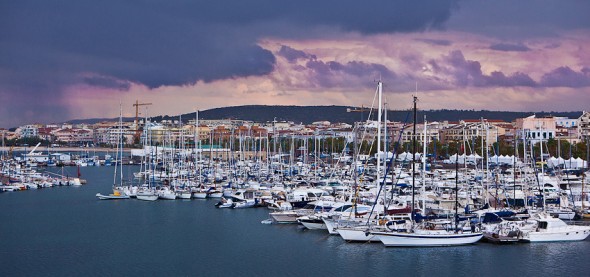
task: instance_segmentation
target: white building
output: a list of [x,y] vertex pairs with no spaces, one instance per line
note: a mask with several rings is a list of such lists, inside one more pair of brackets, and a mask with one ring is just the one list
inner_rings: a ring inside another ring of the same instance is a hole
[[584,111],[581,116],[577,119],[577,130],[578,136],[581,140],[585,140],[590,139],[590,112],[586,112]]
[[566,117],[555,117],[556,125],[557,126],[567,128],[572,128],[577,127],[577,123],[578,119],[570,119]]
[[20,138],[31,138],[38,137],[38,126],[34,125],[24,125],[26,126],[22,126],[17,129],[16,132]]

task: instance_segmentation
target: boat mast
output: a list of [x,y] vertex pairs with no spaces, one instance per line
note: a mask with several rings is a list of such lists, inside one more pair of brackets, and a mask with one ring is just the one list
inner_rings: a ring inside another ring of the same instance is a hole
[[377,132],[377,168],[376,179],[378,183],[381,181],[380,178],[381,158],[380,154],[381,148],[381,127],[382,105],[382,83],[379,79],[378,84],[378,108],[377,127],[378,125]]
[[426,191],[425,193],[426,179],[426,162],[427,142],[427,124],[426,115],[424,115],[424,125],[423,146],[422,165],[422,188],[421,192],[422,204],[422,208],[425,212],[426,207],[425,206],[425,197]]
[[[546,198],[544,186],[544,177],[545,173],[544,168],[543,146],[543,139],[540,139],[540,150],[541,170],[541,181],[542,187],[541,185],[543,204],[543,211],[545,211],[546,201],[545,197]],[[542,132],[545,132],[543,131],[545,130],[541,129]]]
[[456,179],[455,186],[455,232],[457,232],[459,219],[458,210],[458,189],[459,177],[458,172],[459,168],[458,163],[458,159],[456,159],[455,166],[455,181]]
[[[516,132],[513,140],[514,142],[514,153],[512,169],[513,171],[513,207],[516,208],[516,163],[517,151],[517,147]],[[523,200],[526,202],[526,199]]]
[[[388,170],[387,169],[388,148],[387,129],[387,103],[385,103],[384,106],[385,109],[384,114],[384,125],[383,123],[384,129],[384,154],[383,165],[384,175],[383,179],[382,186],[385,186],[386,184]],[[384,193],[383,197],[384,209],[384,215],[387,214],[387,206],[385,202],[386,198],[386,194]],[[393,155],[392,158],[393,160]]]
[[412,153],[412,204],[411,202],[412,208],[411,213],[412,224],[414,223],[415,219],[415,165],[416,143],[416,134],[417,112],[417,96],[413,96],[413,120]]

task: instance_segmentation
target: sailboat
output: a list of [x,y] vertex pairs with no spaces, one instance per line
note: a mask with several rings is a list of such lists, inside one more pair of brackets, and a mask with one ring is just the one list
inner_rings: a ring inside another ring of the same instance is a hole
[[[466,224],[459,226],[459,219],[457,211],[458,201],[458,162],[456,159],[455,194],[455,217],[454,224],[451,220],[426,221],[419,224],[416,223],[416,216],[414,199],[415,189],[415,181],[413,176],[412,181],[412,218],[410,223],[401,224],[400,227],[394,225],[392,230],[380,231],[369,231],[367,236],[373,236],[378,239],[386,246],[404,247],[445,246],[450,246],[471,244],[477,242],[483,237],[483,233],[474,225],[466,226]],[[416,118],[417,108],[416,110],[417,97],[414,95],[413,100],[414,123],[413,125],[413,162],[415,158],[416,148]],[[415,176],[415,166],[412,166],[412,175]]]
[[[146,174],[144,179],[148,182],[138,189],[136,197],[138,200],[149,201],[155,201],[159,198],[155,190],[152,186],[154,176],[151,174]],[[145,172],[153,172],[152,165],[153,155],[152,157],[151,147],[150,148],[150,158],[148,161],[148,155],[144,151],[144,156],[143,163],[145,166]],[[151,141],[149,141],[149,133],[147,132],[147,128],[144,128],[144,145],[148,145],[148,140],[151,145]],[[147,112],[146,114],[146,125],[147,123]]]
[[120,111],[119,130],[119,134],[117,147],[118,147],[117,151],[120,155],[119,159],[115,162],[119,165],[120,173],[119,186],[116,185],[117,173],[117,164],[116,164],[114,172],[113,181],[113,194],[103,195],[97,192],[96,197],[101,200],[127,199],[131,198],[121,189],[123,181],[122,163],[123,151],[123,147],[122,142],[123,144],[122,121],[122,106],[120,103]]
[[194,139],[195,145],[194,151],[195,157],[194,165],[195,163],[195,182],[197,186],[192,189],[192,197],[198,199],[206,199],[208,195],[208,190],[204,186],[202,178],[202,168],[203,166],[201,162],[201,154],[202,148],[201,148],[199,115],[199,111],[196,109],[195,116],[196,114],[195,131]]

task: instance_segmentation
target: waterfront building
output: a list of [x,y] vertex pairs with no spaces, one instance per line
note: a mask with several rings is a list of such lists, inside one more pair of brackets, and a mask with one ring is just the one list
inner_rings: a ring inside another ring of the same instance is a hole
[[38,136],[40,139],[52,142],[56,141],[56,137],[51,133],[58,128],[54,127],[49,127],[47,126],[45,127],[38,128]]
[[556,121],[554,117],[542,117],[540,118],[533,115],[525,118],[520,118],[516,119],[516,127],[519,131],[518,137],[520,138],[525,137],[530,143],[536,143],[550,139],[555,138],[556,126]]
[[588,112],[584,111],[581,116],[577,119],[577,130],[578,138],[581,140],[586,141],[590,140],[590,112]]
[[52,131],[51,134],[55,137],[56,141],[65,143],[70,144],[76,144],[85,145],[94,142],[93,130],[89,129],[65,128],[60,128]]
[[498,141],[498,137],[504,136],[506,132],[506,128],[500,127],[505,122],[498,120],[483,120],[463,120],[457,123],[451,123],[440,131],[441,141],[442,143],[455,142],[468,142],[483,139],[487,146],[491,146]]
[[567,117],[555,117],[557,127],[569,128],[573,128],[577,127],[577,119],[571,119]]
[[15,132],[17,133],[19,138],[37,138],[38,136],[38,132],[39,126],[37,125],[31,124],[33,125],[25,125],[17,128]]

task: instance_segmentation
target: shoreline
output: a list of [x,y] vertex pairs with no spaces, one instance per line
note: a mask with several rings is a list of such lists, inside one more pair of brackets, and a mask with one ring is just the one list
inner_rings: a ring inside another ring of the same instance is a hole
[[[78,154],[85,153],[89,154],[93,153],[102,154],[109,153],[113,153],[113,156],[117,152],[117,148],[89,147],[53,147],[49,148],[39,146],[35,152],[48,153],[46,152],[55,153]],[[226,160],[233,155],[237,155],[234,157],[239,157],[239,155],[244,155],[244,157],[252,158],[254,156],[260,157],[262,159],[266,159],[267,154],[266,152],[244,151],[240,154],[241,153],[232,153],[228,151],[216,152],[210,152],[206,150],[202,152],[204,157],[211,157],[220,158]],[[12,150],[13,153],[27,153],[31,151],[34,147],[14,147]],[[123,148],[123,152],[128,156],[131,155],[131,150],[141,150],[141,148]],[[9,151],[10,151],[10,147],[0,147],[0,155]]]
[[[91,147],[51,147],[49,148],[40,146],[34,151],[39,152],[50,152],[54,153],[59,152],[115,152],[118,150],[115,148]],[[35,146],[24,147],[20,146],[12,149],[13,152],[30,152]],[[10,147],[0,147],[0,152],[5,152],[10,151]],[[131,150],[137,148],[123,148],[123,152],[131,152]]]

